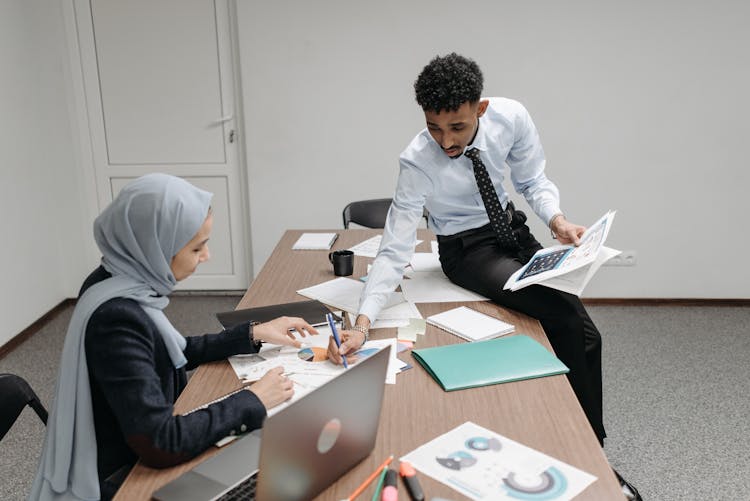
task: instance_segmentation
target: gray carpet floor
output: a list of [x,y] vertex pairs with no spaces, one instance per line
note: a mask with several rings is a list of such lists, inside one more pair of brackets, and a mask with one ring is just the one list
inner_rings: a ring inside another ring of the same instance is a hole
[[[750,500],[750,401],[748,389],[750,362],[750,308],[737,307],[607,306],[589,306],[589,312],[603,335],[604,397],[605,418],[608,434],[604,448],[612,465],[638,488],[645,500]],[[72,308],[67,308],[26,342],[0,361],[0,371],[18,374],[27,379],[48,407],[51,399],[60,351]],[[0,500],[24,499],[32,481],[45,429],[32,410],[26,409],[9,433],[0,443]],[[212,313],[233,309],[240,298],[231,296],[175,296],[166,313],[182,333],[216,332],[220,327]]]

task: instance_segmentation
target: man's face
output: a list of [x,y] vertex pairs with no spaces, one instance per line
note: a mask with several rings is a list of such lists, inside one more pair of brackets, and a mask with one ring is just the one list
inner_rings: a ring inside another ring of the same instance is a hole
[[449,157],[456,158],[461,155],[465,147],[469,145],[473,139],[477,130],[479,117],[483,115],[488,105],[487,99],[473,103],[465,102],[455,111],[443,110],[439,112],[429,111],[424,111],[427,128],[432,137]]

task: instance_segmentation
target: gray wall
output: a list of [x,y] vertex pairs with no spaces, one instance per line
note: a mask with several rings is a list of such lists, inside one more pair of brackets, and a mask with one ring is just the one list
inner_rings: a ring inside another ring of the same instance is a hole
[[76,153],[68,96],[70,76],[67,72],[65,40],[60,3],[43,0],[13,0],[0,2],[0,212],[2,216],[0,308],[0,346],[64,299],[76,295],[85,265],[83,242],[90,240],[90,230],[84,223],[84,191],[75,159]]
[[[399,152],[423,126],[423,117],[413,100],[411,85],[420,69],[433,55],[456,51],[477,59],[485,72],[486,94],[517,98],[527,106],[539,128],[548,157],[548,174],[561,187],[563,208],[571,220],[588,225],[609,208],[618,210],[609,245],[638,252],[637,267],[603,269],[585,291],[591,297],[677,297],[750,298],[748,265],[734,263],[729,254],[750,247],[744,198],[750,176],[743,143],[749,134],[750,34],[744,26],[750,11],[745,2],[571,2],[443,1],[379,2],[319,0],[315,2],[238,0],[238,28],[248,165],[254,269],[258,271],[286,228],[340,228],[340,211],[349,200],[393,195]],[[75,128],[81,110],[71,89],[82,83],[71,64],[65,28],[71,9],[46,0],[10,0],[0,3],[0,211],[3,222],[0,346],[66,297],[74,297],[81,281],[96,260],[90,227],[96,203],[89,174],[83,171],[87,143]],[[537,223],[535,233],[550,244],[546,230]]]
[[[411,86],[419,71],[434,55],[455,51],[474,58],[485,71],[486,94],[516,98],[526,104],[541,134],[548,160],[548,174],[561,188],[563,209],[572,221],[590,225],[609,208],[619,211],[608,244],[618,249],[638,251],[635,268],[603,268],[586,290],[587,297],[750,297],[748,266],[729,260],[729,251],[750,245],[743,200],[750,176],[744,146],[748,132],[750,65],[749,3],[739,2],[468,1],[460,3],[437,0],[363,2],[350,0],[306,2],[280,0],[273,2],[239,1],[239,24],[255,267],[258,271],[285,228],[340,227],[340,208],[353,199],[392,196],[400,151],[424,125]],[[547,230],[537,223],[535,233],[551,244]]]

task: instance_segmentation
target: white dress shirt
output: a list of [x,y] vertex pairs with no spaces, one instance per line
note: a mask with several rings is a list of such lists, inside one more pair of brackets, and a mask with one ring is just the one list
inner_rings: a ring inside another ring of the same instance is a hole
[[[394,197],[385,225],[380,249],[371,269],[361,298],[359,312],[374,321],[385,303],[388,294],[398,286],[414,251],[417,228],[425,206],[429,212],[428,226],[436,235],[450,235],[487,225],[489,221],[474,175],[472,161],[463,155],[457,158],[450,158],[425,128],[412,141],[400,156],[400,172]],[[554,215],[560,212],[558,188],[545,176],[545,159],[538,133],[526,109],[519,102],[504,98],[488,98],[489,106],[479,121],[478,132],[469,148],[478,148],[503,207],[507,205],[508,195],[502,185],[507,164],[514,189],[525,198],[534,212],[547,224]]]

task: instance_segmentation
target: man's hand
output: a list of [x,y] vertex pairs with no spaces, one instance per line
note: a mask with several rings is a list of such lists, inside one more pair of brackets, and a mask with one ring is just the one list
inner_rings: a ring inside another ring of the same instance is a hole
[[339,332],[341,342],[341,346],[338,348],[332,335],[329,339],[328,350],[327,354],[330,361],[340,366],[343,362],[341,355],[347,355],[359,349],[364,342],[364,335],[362,332],[355,330],[345,330]]
[[554,217],[550,224],[550,228],[558,241],[563,244],[573,244],[577,246],[580,244],[580,237],[582,236],[586,229],[585,227],[568,222],[562,214]]
[[276,344],[293,346],[299,348],[301,344],[290,330],[294,328],[303,338],[308,334],[318,335],[318,331],[303,319],[296,317],[280,317],[268,322],[259,324],[253,327],[253,339],[256,340]]
[[283,367],[276,367],[271,369],[260,379],[247,388],[254,393],[265,407],[268,410],[284,402],[292,397],[294,393],[293,382],[283,374]]

